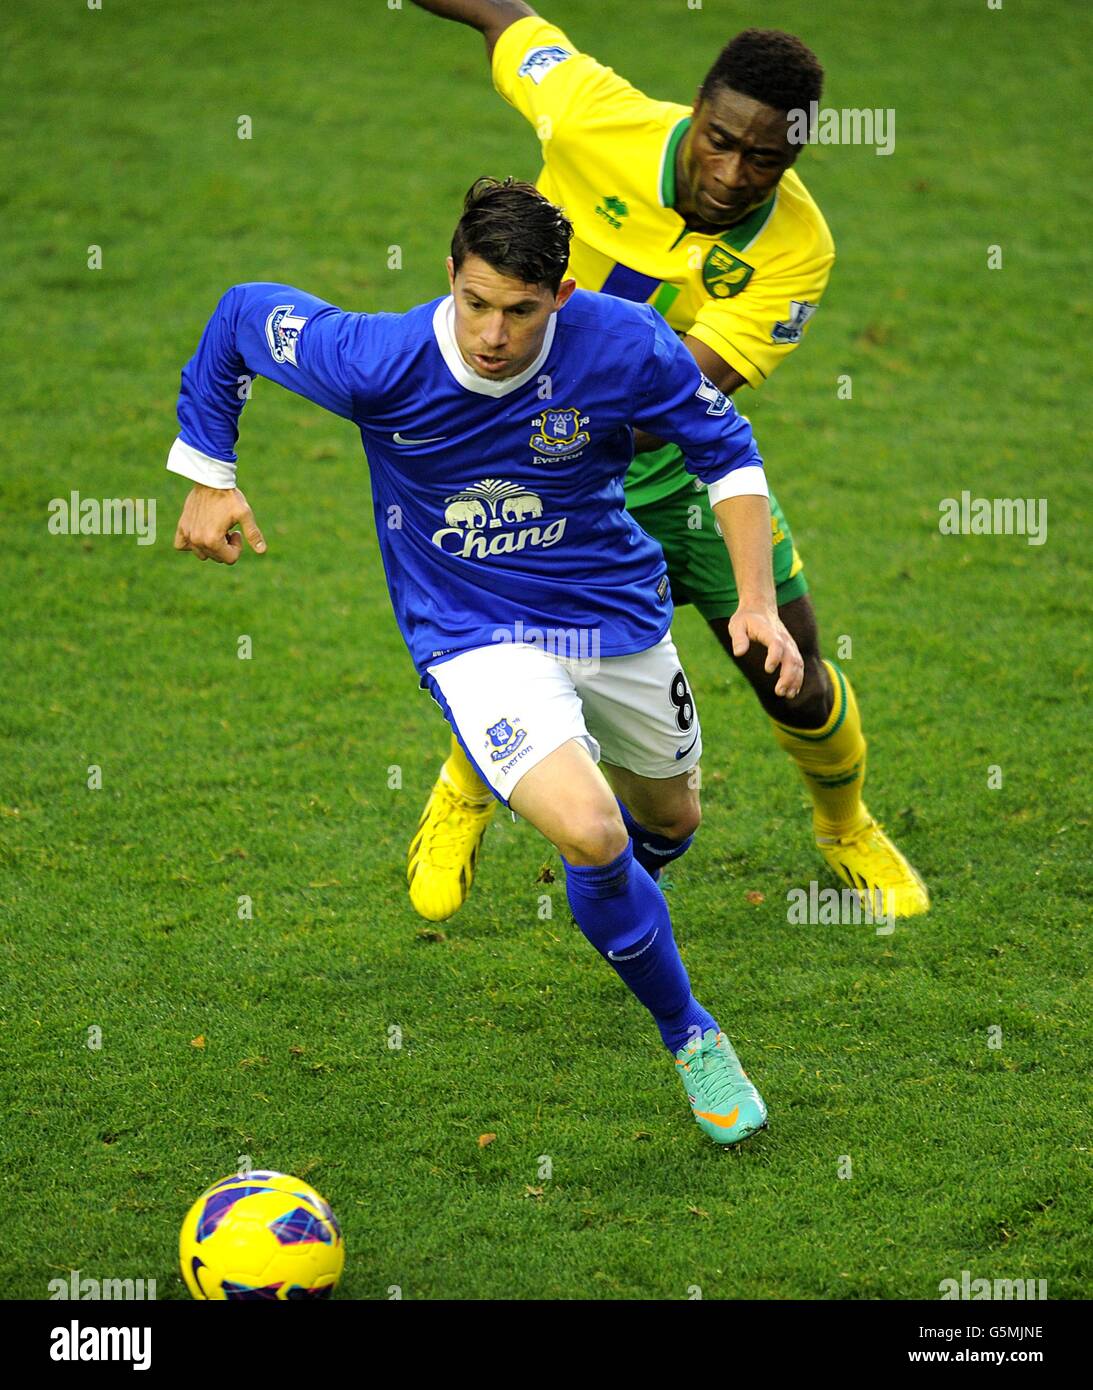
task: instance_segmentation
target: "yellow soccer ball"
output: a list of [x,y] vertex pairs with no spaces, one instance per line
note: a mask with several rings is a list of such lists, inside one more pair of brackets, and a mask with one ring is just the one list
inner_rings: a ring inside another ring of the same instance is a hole
[[330,1297],[342,1273],[345,1256],[344,1240],[331,1208],[311,1186],[291,1176],[266,1170],[227,1177],[209,1187],[190,1208],[180,1232],[180,1261],[183,1277],[195,1300],[265,1299],[286,1300]]

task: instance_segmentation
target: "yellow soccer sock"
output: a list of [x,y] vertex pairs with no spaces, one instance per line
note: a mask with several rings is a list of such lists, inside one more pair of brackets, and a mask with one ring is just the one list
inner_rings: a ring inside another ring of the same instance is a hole
[[490,791],[466,756],[460,744],[453,734],[449,756],[442,768],[442,774],[446,779],[463,797],[475,802],[487,802],[491,800]]
[[862,800],[866,763],[866,741],[862,733],[859,709],[852,688],[840,670],[825,660],[834,691],[833,707],[825,724],[816,730],[798,729],[772,719],[775,738],[796,764],[812,797],[814,830],[818,836],[843,836],[865,825],[867,815]]

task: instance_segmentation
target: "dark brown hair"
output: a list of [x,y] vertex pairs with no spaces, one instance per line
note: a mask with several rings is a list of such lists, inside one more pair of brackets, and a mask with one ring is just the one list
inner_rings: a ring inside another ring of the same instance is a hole
[[498,272],[531,285],[543,285],[556,294],[568,263],[573,227],[564,213],[530,184],[509,178],[502,181],[484,176],[476,180],[465,196],[463,212],[452,239],[451,254],[456,273],[468,255],[476,255]]

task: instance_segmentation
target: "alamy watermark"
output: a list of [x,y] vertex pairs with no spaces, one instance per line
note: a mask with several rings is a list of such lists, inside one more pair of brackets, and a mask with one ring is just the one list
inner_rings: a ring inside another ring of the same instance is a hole
[[51,1331],[50,1358],[55,1361],[109,1361],[132,1362],[132,1370],[147,1370],[151,1363],[151,1327],[106,1327],[92,1326],[82,1327],[74,1318],[67,1326],[54,1327]]
[[1047,498],[994,498],[974,497],[965,489],[958,498],[943,498],[939,503],[939,531],[944,535],[1024,535],[1029,545],[1043,545],[1047,537]]
[[67,498],[53,498],[48,504],[49,517],[46,528],[50,534],[71,535],[136,535],[138,545],[150,545],[156,542],[156,499],[110,498],[105,499],[81,498],[79,492],[73,490]]
[[943,1279],[938,1285],[941,1301],[954,1300],[1006,1300],[1043,1301],[1047,1299],[1047,1281],[1043,1279],[1026,1278],[1013,1280],[1001,1279],[972,1278],[970,1270],[962,1270],[960,1280],[953,1278]]
[[895,108],[820,108],[818,102],[811,101],[807,110],[797,107],[788,112],[788,142],[794,145],[815,144],[830,145],[873,145],[878,156],[892,155],[895,147]]
[[81,1277],[81,1270],[72,1269],[67,1278],[57,1277],[48,1281],[49,1300],[108,1301],[139,1301],[156,1299],[156,1279],[128,1279]]
[[526,643],[562,660],[579,664],[583,669],[593,673],[599,670],[601,644],[599,628],[543,628],[525,625],[520,618],[510,628],[494,628],[490,640],[496,643]]
[[787,922],[792,925],[875,925],[875,935],[886,936],[894,931],[896,913],[893,893],[876,887],[870,892],[849,888],[837,889],[833,887],[821,889],[816,881],[811,881],[807,888],[794,888],[787,891]]

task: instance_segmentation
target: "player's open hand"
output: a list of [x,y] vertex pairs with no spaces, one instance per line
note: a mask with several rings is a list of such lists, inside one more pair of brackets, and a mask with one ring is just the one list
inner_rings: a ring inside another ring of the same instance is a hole
[[747,652],[753,640],[768,649],[764,669],[768,674],[780,669],[780,675],[774,691],[777,696],[792,699],[800,692],[804,676],[804,663],[794,639],[780,619],[776,609],[745,608],[742,604],[729,621],[733,655],[739,657]]
[[[202,560],[211,558],[221,563],[235,564],[243,549],[243,535],[257,554],[265,553],[267,546],[246,498],[239,489],[216,489],[195,483],[185,502],[175,535],[174,547],[179,550],[190,550]],[[242,528],[242,536],[231,528],[237,524]]]

